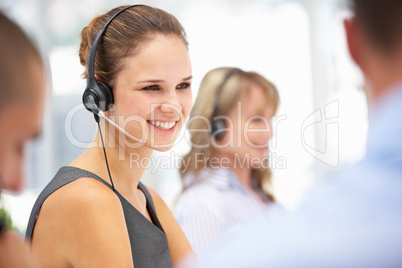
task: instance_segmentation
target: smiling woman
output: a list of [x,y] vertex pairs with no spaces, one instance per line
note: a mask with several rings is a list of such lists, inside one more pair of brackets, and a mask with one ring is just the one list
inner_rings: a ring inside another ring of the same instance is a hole
[[190,118],[188,125],[191,135],[191,150],[184,158],[180,169],[184,186],[184,191],[179,200],[175,212],[177,219],[187,236],[196,253],[201,256],[205,256],[213,245],[222,237],[224,233],[231,232],[240,225],[249,221],[253,213],[263,212],[274,205],[274,195],[266,188],[271,182],[271,172],[268,165],[268,142],[273,134],[271,119],[276,112],[279,102],[279,95],[274,85],[258,73],[252,72],[246,72],[236,68],[219,68],[209,71],[203,79]]
[[[106,29],[98,45],[94,65],[94,77],[103,91],[111,89],[108,96],[111,106],[99,107],[107,120],[99,120],[99,131],[90,147],[68,166],[61,168],[54,178],[42,192],[33,208],[27,230],[27,238],[32,240],[32,250],[43,267],[171,267],[193,251],[167,206],[155,192],[140,182],[146,167],[130,165],[130,156],[134,154],[141,159],[148,159],[153,150],[164,151],[170,149],[184,123],[192,104],[191,82],[192,72],[184,30],[176,18],[162,10],[146,6],[117,7],[92,21],[83,30],[81,36],[80,56],[81,64],[86,67],[84,77],[91,79],[88,63],[91,48],[98,33],[102,27]],[[104,23],[123,8],[127,8],[115,17],[106,28]],[[117,125],[130,135],[123,136],[113,124]]]
[[[142,48],[142,50],[125,60],[126,64],[126,68],[117,75],[114,83],[115,109],[109,113],[114,117],[121,116],[127,119],[132,115],[136,115],[136,119],[128,122],[126,130],[135,137],[144,137],[148,145],[161,150],[167,150],[171,148],[179,131],[184,124],[186,115],[188,115],[192,102],[192,97],[190,84],[191,80],[191,66],[186,45],[184,42],[176,37],[157,35]],[[152,121],[160,122],[159,125],[150,123]],[[133,105],[133,100],[142,105]],[[168,128],[171,123],[173,127]],[[140,125],[144,127],[137,127]]]

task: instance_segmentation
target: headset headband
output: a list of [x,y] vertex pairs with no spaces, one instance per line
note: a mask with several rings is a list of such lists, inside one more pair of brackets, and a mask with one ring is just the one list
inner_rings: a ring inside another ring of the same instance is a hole
[[224,86],[229,79],[231,77],[236,74],[242,73],[245,71],[241,71],[243,70],[236,68],[234,68],[228,72],[222,82],[219,86],[216,92],[214,101],[213,106],[212,120],[215,117],[218,109],[218,104],[220,99],[221,91],[222,91]]
[[128,9],[133,7],[140,6],[144,6],[142,5],[131,5],[124,8],[123,8],[117,12],[111,17],[109,19],[104,25],[98,33],[95,38],[92,44],[89,56],[88,65],[88,79],[94,79],[94,75],[95,59],[96,51],[98,44],[106,29],[113,19],[119,15],[119,14]]

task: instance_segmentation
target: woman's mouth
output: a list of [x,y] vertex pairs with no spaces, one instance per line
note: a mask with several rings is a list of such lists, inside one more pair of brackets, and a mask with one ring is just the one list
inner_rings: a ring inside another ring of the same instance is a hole
[[149,120],[148,122],[158,128],[162,130],[169,130],[171,129],[176,125],[177,121],[166,122],[160,121]]

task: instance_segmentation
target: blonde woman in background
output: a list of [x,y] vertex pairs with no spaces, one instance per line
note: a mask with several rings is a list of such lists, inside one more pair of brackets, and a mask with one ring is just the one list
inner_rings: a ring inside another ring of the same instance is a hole
[[279,102],[279,96],[275,86],[257,72],[246,72],[236,68],[217,68],[207,73],[201,83],[198,95],[190,115],[188,126],[191,137],[191,151],[184,157],[181,168],[184,190],[178,201],[175,212],[176,218],[181,226],[194,250],[200,256],[204,255],[213,244],[226,232],[230,232],[240,225],[248,221],[252,215],[269,208],[275,201],[274,195],[268,189],[271,182],[271,172],[268,166],[268,142],[272,136],[271,118],[276,113]]

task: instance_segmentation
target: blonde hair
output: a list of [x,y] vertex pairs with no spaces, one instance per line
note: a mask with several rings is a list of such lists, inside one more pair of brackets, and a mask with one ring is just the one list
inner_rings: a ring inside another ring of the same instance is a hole
[[[229,72],[233,72],[234,68],[223,67],[211,70],[205,76],[201,82],[198,94],[190,114],[188,128],[190,131],[191,149],[189,153],[184,156],[182,163],[189,163],[180,167],[180,172],[183,180],[186,174],[193,173],[195,176],[195,181],[189,185],[185,184],[184,191],[197,183],[197,176],[204,167],[210,166],[209,159],[211,159],[215,149],[211,132],[209,131],[213,116],[222,116],[227,114],[237,103],[245,92],[250,88],[252,84],[257,84],[265,91],[267,104],[276,112],[280,100],[279,95],[275,86],[265,78],[256,72],[237,72],[228,77]],[[273,194],[265,187],[271,185],[271,170],[268,168],[254,168],[251,175],[258,188],[262,190],[271,201],[275,200]],[[213,102],[218,98],[217,108],[215,114],[213,114],[214,107]],[[200,163],[196,156],[202,153],[204,162]],[[208,120],[191,120],[196,118],[204,118]],[[223,86],[222,82],[226,77],[227,79]],[[218,96],[217,91],[222,85]],[[191,131],[193,128],[197,131]],[[203,129],[206,131],[198,131]]]

